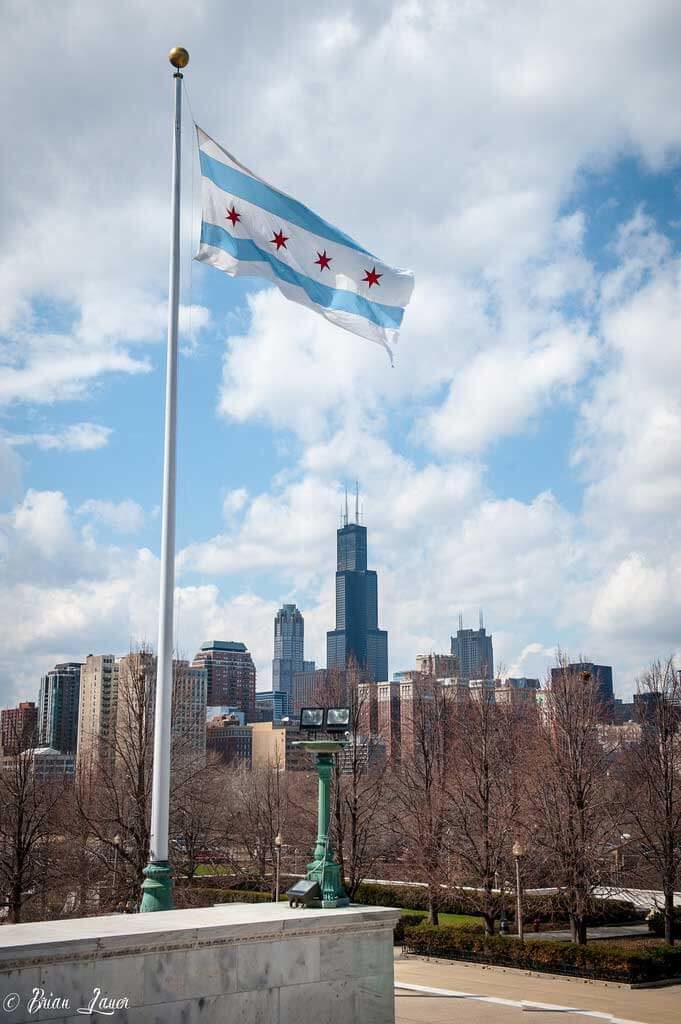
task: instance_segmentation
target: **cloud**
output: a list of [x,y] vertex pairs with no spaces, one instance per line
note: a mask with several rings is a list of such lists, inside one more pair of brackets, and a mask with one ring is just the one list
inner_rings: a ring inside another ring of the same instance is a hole
[[[125,654],[132,643],[144,639],[155,645],[158,619],[159,560],[146,548],[120,547],[100,542],[80,527],[62,493],[29,491],[10,516],[0,518],[0,605],[3,609],[3,630],[0,639],[0,703],[4,706],[26,696],[35,699],[41,674],[58,661],[83,659],[88,652]],[[249,592],[223,599],[215,585],[177,587],[176,592],[176,646],[185,656],[192,657],[202,640],[213,638],[244,639],[255,655],[261,674],[271,659],[271,630],[262,631],[262,623],[271,623],[277,605]]]
[[78,514],[88,517],[103,524],[120,533],[134,533],[141,529],[144,522],[144,512],[141,506],[131,499],[126,499],[119,502],[95,499],[89,499],[78,508]]
[[246,488],[241,487],[232,490],[227,493],[223,501],[223,513],[227,518],[236,512],[240,511],[245,505],[248,499],[248,492]]
[[552,403],[566,400],[586,373],[597,352],[597,342],[585,326],[561,324],[535,338],[526,346],[490,348],[471,359],[450,386],[449,394],[442,406],[428,415],[420,433],[437,449],[452,451],[476,451],[486,448],[492,440],[517,433],[540,415]]
[[4,503],[6,499],[17,498],[22,478],[22,461],[18,453],[14,451],[13,447],[6,438],[0,437],[0,500]]
[[29,488],[22,503],[15,509],[13,517],[13,527],[19,537],[23,537],[41,556],[48,560],[54,559],[73,546],[75,539],[74,531],[70,520],[67,500],[61,492],[51,491],[40,492]]
[[85,451],[96,450],[106,446],[112,432],[111,428],[101,425],[88,422],[82,422],[69,425],[61,430],[54,432],[39,432],[31,434],[11,435],[6,439],[12,446],[34,445],[42,450]]

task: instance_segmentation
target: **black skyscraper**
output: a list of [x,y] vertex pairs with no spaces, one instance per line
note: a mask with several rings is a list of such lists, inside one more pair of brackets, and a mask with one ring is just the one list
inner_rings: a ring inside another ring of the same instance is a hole
[[343,524],[337,533],[336,612],[336,629],[327,633],[327,668],[345,669],[351,657],[356,660],[365,678],[372,681],[388,680],[388,631],[378,629],[377,573],[367,569],[367,528],[356,523],[348,523],[347,506]]

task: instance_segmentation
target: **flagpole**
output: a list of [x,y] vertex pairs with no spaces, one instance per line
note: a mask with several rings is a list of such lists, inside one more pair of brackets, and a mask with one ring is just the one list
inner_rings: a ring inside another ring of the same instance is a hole
[[173,621],[176,495],[176,442],[180,263],[179,246],[180,237],[181,129],[182,69],[189,63],[189,54],[184,48],[175,47],[168,56],[174,69],[174,106],[171,221],[164,452],[161,548],[160,596],[155,705],[151,823],[149,863],[144,871],[145,878],[140,912],[146,912],[173,909],[172,873],[168,858],[172,692]]

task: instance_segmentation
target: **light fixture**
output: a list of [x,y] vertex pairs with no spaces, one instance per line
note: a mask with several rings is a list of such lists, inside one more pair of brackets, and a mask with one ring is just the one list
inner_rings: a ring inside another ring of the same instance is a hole
[[346,731],[350,723],[350,708],[329,708],[326,713],[326,729],[331,732],[334,731]]
[[281,848],[283,841],[281,833],[277,833],[276,837],[274,839],[274,844],[277,848]]
[[317,730],[322,728],[324,721],[324,708],[302,708],[300,715],[300,726],[301,730]]
[[512,851],[514,858],[520,858],[524,856],[526,851],[524,843],[520,840],[516,840],[513,845]]

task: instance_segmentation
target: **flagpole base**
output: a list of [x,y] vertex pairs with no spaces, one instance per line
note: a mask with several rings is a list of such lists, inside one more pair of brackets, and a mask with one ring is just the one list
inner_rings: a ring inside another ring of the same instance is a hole
[[150,862],[144,870],[145,880],[142,886],[142,899],[140,907],[140,913],[170,910],[174,909],[172,893],[173,886],[172,871],[169,862]]

